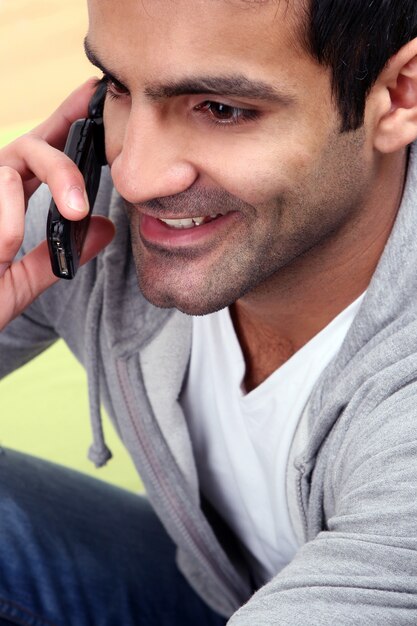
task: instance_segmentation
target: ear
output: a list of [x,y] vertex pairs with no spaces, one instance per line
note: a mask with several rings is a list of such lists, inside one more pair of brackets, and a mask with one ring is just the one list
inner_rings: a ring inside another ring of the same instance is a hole
[[392,57],[380,75],[371,93],[378,102],[376,125],[374,133],[374,148],[383,153],[392,153],[404,148],[417,138],[417,37],[401,48],[397,54]]

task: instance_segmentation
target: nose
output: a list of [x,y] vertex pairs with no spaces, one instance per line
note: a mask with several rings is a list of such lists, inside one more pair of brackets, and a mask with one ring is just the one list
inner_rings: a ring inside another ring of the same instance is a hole
[[199,175],[198,170],[190,159],[189,142],[181,127],[151,105],[147,105],[140,107],[132,107],[124,129],[123,140],[118,142],[111,165],[112,176],[114,184],[118,192],[129,202],[133,204],[138,204],[157,198],[174,195],[185,191],[195,182]]

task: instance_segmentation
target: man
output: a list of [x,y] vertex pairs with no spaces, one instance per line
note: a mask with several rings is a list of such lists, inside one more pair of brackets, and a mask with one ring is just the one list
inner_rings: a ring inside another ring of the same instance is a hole
[[[110,217],[117,227],[113,241],[98,258],[85,266],[72,283],[53,284],[45,243],[28,252],[43,236],[46,199],[43,191],[34,198],[24,228],[24,203],[41,181],[47,183],[65,218],[80,219],[87,210],[82,177],[60,151],[71,121],[84,114],[94,86],[90,83],[71,96],[47,122],[0,153],[2,301],[1,371],[7,373],[62,336],[87,367],[95,441],[90,454],[99,466],[110,457],[102,438],[99,407],[102,399],[145,482],[148,498],[177,548],[177,553],[146,502],[7,452],[2,457],[3,540],[10,547],[1,556],[5,573],[0,606],[7,623],[29,623],[28,612],[43,624],[225,624],[236,626],[259,624],[414,624],[416,620],[416,520],[417,357],[415,215],[417,165],[411,144],[417,137],[417,6],[410,0],[369,3],[198,0],[89,0],[88,58],[105,73],[108,89],[105,111],[106,152],[112,178],[104,178],[95,212]],[[95,216],[86,245],[85,261],[110,242],[114,229],[104,217]],[[25,239],[19,260],[15,259],[25,228]]]

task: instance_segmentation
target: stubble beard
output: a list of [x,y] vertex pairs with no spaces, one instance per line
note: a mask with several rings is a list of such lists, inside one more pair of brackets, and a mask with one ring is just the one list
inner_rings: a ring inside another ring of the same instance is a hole
[[[229,230],[224,254],[216,257],[215,250],[207,250],[214,260],[199,279],[194,268],[197,253],[189,250],[171,252],[145,243],[140,238],[136,208],[128,206],[133,250],[139,287],[146,298],[160,308],[176,308],[190,315],[205,315],[229,306],[249,293],[274,291],[279,294],[283,274],[288,266],[295,267],[309,261],[311,250],[326,247],[331,241],[344,236],[348,229],[356,228],[355,222],[360,214],[368,182],[361,165],[361,153],[364,137],[361,131],[355,135],[342,137],[335,149],[331,145],[308,183],[284,192],[270,201],[269,206],[249,204],[223,190],[190,189],[176,196],[162,198],[142,206],[144,210],[158,208],[171,216],[190,209],[192,215],[198,215],[195,207],[202,206],[202,214],[210,214],[219,211],[238,211],[243,218],[234,232]],[[158,268],[150,272],[149,259],[156,254]],[[295,280],[302,282],[301,273],[289,272]],[[315,198],[312,191],[315,187],[321,190]]]
[[[313,248],[318,248],[336,233],[343,223],[343,214],[339,222],[324,221],[322,207],[310,207],[310,221],[301,228],[293,225],[288,233],[288,226],[281,228],[283,208],[280,201],[274,210],[275,220],[275,230],[264,234],[260,241],[256,241],[248,228],[242,245],[243,236],[230,236],[227,254],[212,265],[198,281],[192,268],[195,260],[195,253],[184,250],[181,254],[150,245],[146,245],[141,241],[134,219],[131,224],[132,245],[139,287],[144,296],[155,306],[163,308],[175,308],[189,315],[207,315],[231,305],[249,293],[267,293],[274,290],[279,292],[281,277],[284,269],[304,259]],[[158,271],[148,272],[146,257],[156,255],[158,259]],[[303,207],[293,205],[292,209],[295,214],[299,213]],[[166,273],[170,276],[168,285],[166,279]]]
[[[255,285],[259,280],[256,259],[260,254],[253,250],[254,245],[249,232],[242,250],[241,228],[237,233],[229,232],[226,238],[228,242],[225,256],[216,251],[217,240],[203,251],[190,249],[172,251],[143,241],[139,235],[138,217],[135,208],[128,205],[131,233],[132,247],[139,287],[144,296],[154,305],[163,308],[175,308],[190,315],[203,315],[214,312],[229,306]],[[210,191],[202,190],[189,190],[183,194],[170,198],[163,198],[157,202],[163,204],[163,208],[171,215],[180,207],[184,210],[188,206],[192,207],[192,214],[196,215],[195,206],[203,206],[203,214],[214,214],[219,211],[225,212],[236,211],[245,216],[255,216],[256,208],[221,190]],[[198,277],[199,270],[194,269],[203,256],[211,258],[211,265],[205,268],[204,274]],[[158,270],[146,271],[152,255],[157,261]],[[167,285],[166,273],[171,277]],[[142,205],[145,211],[148,206]]]

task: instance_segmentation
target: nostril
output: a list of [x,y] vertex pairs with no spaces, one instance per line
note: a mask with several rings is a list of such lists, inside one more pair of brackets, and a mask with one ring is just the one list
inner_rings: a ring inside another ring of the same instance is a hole
[[190,163],[174,158],[165,158],[160,153],[139,156],[131,153],[121,152],[111,164],[111,174],[115,188],[121,196],[131,204],[139,204],[157,198],[177,195],[186,191],[194,185],[199,176],[197,169]]

